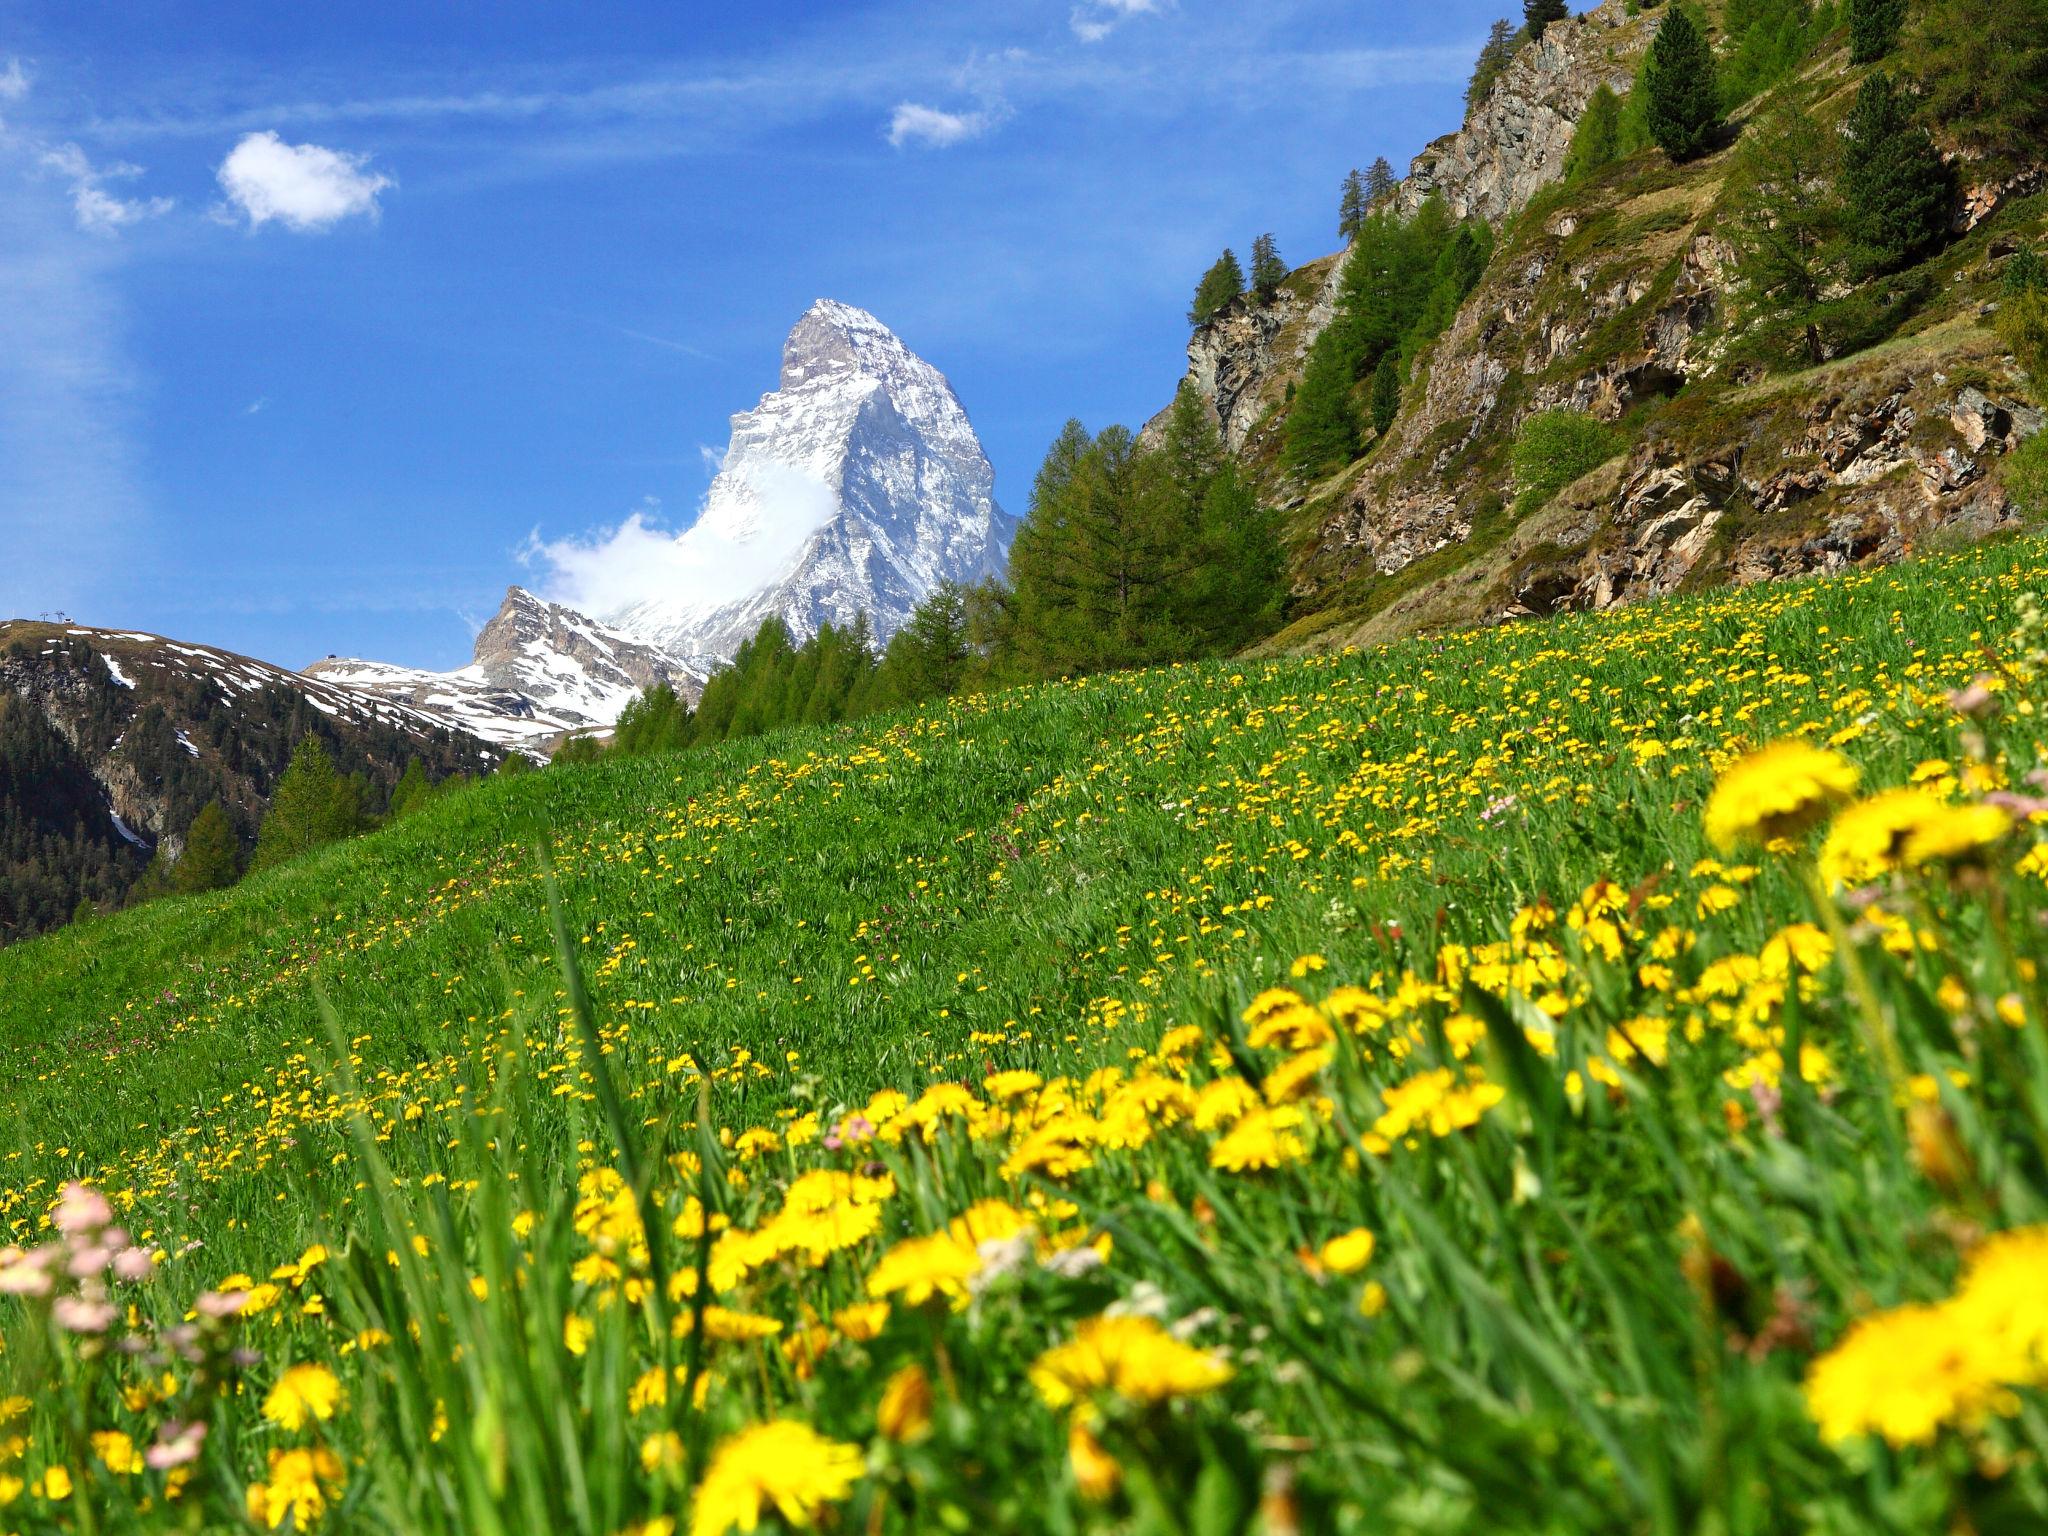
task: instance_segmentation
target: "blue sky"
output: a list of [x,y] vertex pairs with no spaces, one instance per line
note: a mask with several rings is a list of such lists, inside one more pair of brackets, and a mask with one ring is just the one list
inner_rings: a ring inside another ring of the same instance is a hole
[[382,3],[298,7],[214,0],[0,0],[0,568],[0,612],[151,629],[298,665],[330,652],[457,666],[509,582],[537,579],[519,560],[527,539],[588,535],[641,509],[679,529],[695,514],[730,416],[773,386],[782,335],[815,297],[868,307],[953,380],[995,463],[998,499],[1021,515],[1038,458],[1065,418],[1136,424],[1165,402],[1184,363],[1187,296],[1215,252],[1269,228],[1296,262],[1330,251],[1340,176],[1383,153],[1397,166],[1458,121],[1463,81],[1499,0],[1077,0],[862,4]]

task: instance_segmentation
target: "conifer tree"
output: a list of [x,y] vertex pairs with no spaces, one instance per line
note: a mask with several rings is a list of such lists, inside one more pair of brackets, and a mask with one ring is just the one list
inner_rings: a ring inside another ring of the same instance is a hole
[[1912,120],[1910,103],[1890,73],[1879,71],[1865,78],[1849,115],[1842,159],[1842,186],[1847,206],[1848,231],[1866,271],[1893,272],[1936,249],[1945,237],[1953,191],[1952,175],[1926,131]]
[[190,893],[224,888],[234,883],[239,874],[240,846],[226,813],[218,801],[214,799],[202,807],[186,833],[183,852],[172,870],[172,884],[179,892]]
[[623,756],[643,756],[679,750],[688,742],[691,710],[673,688],[666,684],[655,684],[636,696],[622,711],[614,727],[612,750]]
[[1671,5],[1652,43],[1643,70],[1649,135],[1675,161],[1694,159],[1711,147],[1718,131],[1720,119],[1716,70],[1711,45],[1685,3]]
[[2048,0],[2000,0],[1988,5],[1975,0],[1918,0],[1914,6],[1910,55],[1915,63],[1923,115],[1973,158],[1973,177],[1984,178],[2023,169],[2040,160],[2042,143],[2048,143]]
[[1618,159],[1621,153],[1623,108],[1621,97],[1604,81],[1594,91],[1574,131],[1565,162],[1565,179],[1569,182],[1581,181]]
[[1391,349],[1381,355],[1372,379],[1370,401],[1371,422],[1376,436],[1384,436],[1395,420],[1399,412],[1403,382],[1397,353]]
[[338,773],[326,747],[316,735],[303,736],[284,774],[279,779],[260,829],[254,863],[256,868],[268,868],[325,844],[354,835],[362,825],[361,787],[355,779]]
[[1252,249],[1250,281],[1253,292],[1261,302],[1271,301],[1289,270],[1279,256],[1275,239],[1269,232],[1256,237]]
[[1526,29],[1531,41],[1540,41],[1549,26],[1568,17],[1570,13],[1566,0],[1524,0],[1524,10]]
[[1245,285],[1244,273],[1233,251],[1227,247],[1200,281],[1188,315],[1189,324],[1197,326],[1206,323],[1214,314],[1243,293]]
[[1288,419],[1285,454],[1289,467],[1306,476],[1316,476],[1356,459],[1359,451],[1359,424],[1351,401],[1352,373],[1338,326],[1326,328],[1310,347]]
[[1392,167],[1383,155],[1375,158],[1367,174],[1366,195],[1368,208],[1392,194],[1397,184]]
[[1465,95],[1468,111],[1479,104],[1488,94],[1513,58],[1515,32],[1510,22],[1504,18],[1494,21],[1478,58]]
[[1848,9],[1852,63],[1860,65],[1873,63],[1885,57],[1895,46],[1905,18],[1905,0],[1849,0]]
[[1340,238],[1349,242],[1365,217],[1368,201],[1365,179],[1362,173],[1355,168],[1346,173],[1340,193],[1339,228]]
[[397,821],[419,809],[431,798],[432,790],[421,761],[416,757],[408,759],[406,767],[390,795],[386,811],[391,821]]
[[1828,284],[1841,241],[1844,214],[1835,190],[1841,160],[1840,134],[1808,113],[1785,106],[1744,131],[1729,184],[1735,195],[1730,227],[1746,286],[1754,294],[1788,311],[1797,330],[1800,355],[1810,364],[1824,360],[1822,337],[1813,317]]

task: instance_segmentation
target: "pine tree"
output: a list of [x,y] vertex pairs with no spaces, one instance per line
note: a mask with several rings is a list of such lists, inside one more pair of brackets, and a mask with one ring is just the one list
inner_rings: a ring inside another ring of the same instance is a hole
[[1913,122],[1909,100],[1890,74],[1879,70],[1865,79],[1847,120],[1847,136],[1843,151],[1842,187],[1847,205],[1848,231],[1866,271],[1895,271],[1937,248],[1946,235],[1953,192],[1953,178],[1926,131]]
[[1346,173],[1340,193],[1339,233],[1341,240],[1350,241],[1365,216],[1368,202],[1364,175],[1355,168]]
[[1370,401],[1370,415],[1375,435],[1383,437],[1395,421],[1400,407],[1403,382],[1397,353],[1391,349],[1381,355],[1372,379]]
[[1339,327],[1332,325],[1319,335],[1310,348],[1288,417],[1285,453],[1289,466],[1302,475],[1314,477],[1356,459],[1359,451],[1359,425],[1351,401],[1352,371],[1343,349]]
[[389,798],[387,812],[391,821],[398,821],[420,809],[432,797],[432,789],[420,760],[416,757],[408,759],[407,765]]
[[1392,167],[1383,155],[1375,158],[1367,174],[1366,195],[1368,208],[1380,202],[1392,194],[1397,184]]
[[1905,18],[1905,0],[1849,0],[1848,8],[1852,63],[1860,65],[1874,63],[1889,54],[1896,44]]
[[1189,324],[1197,326],[1206,323],[1214,314],[1243,293],[1245,285],[1244,273],[1233,251],[1227,247],[1200,281],[1188,315]]
[[1686,4],[1672,4],[1659,28],[1647,56],[1643,76],[1649,133],[1674,161],[1694,159],[1712,146],[1720,125],[1716,70],[1711,46]]
[[1565,162],[1565,179],[1569,182],[1581,181],[1618,159],[1621,153],[1623,107],[1621,97],[1604,81],[1594,91],[1574,131]]
[[359,831],[362,822],[361,789],[356,781],[337,772],[326,747],[316,735],[303,736],[288,767],[275,786],[270,807],[259,832],[254,868],[267,868]]
[[191,893],[224,888],[234,883],[239,874],[240,846],[226,813],[218,801],[213,799],[203,807],[186,832],[183,852],[173,868],[172,883],[178,892]]
[[1844,215],[1835,191],[1841,158],[1839,133],[1802,110],[1785,106],[1744,131],[1730,180],[1735,200],[1730,227],[1745,284],[1751,293],[1788,311],[1798,333],[1798,353],[1808,364],[1823,361],[1824,346],[1813,316],[1829,281],[1840,242]]
[[2048,0],[1998,0],[1991,5],[1972,0],[1920,0],[1914,5],[1910,54],[1916,63],[1923,115],[1974,157],[1973,176],[1983,178],[2023,169],[2041,158],[2040,146],[2048,140]]
[[1540,41],[1550,25],[1566,19],[1570,14],[1566,0],[1524,0],[1524,12],[1527,33],[1532,41]]
[[611,748],[621,756],[643,756],[680,750],[689,740],[690,709],[671,686],[664,683],[649,687],[627,704],[615,724]]
[[1289,270],[1279,256],[1275,239],[1269,232],[1256,237],[1252,249],[1250,281],[1253,292],[1261,302],[1271,301]]
[[1488,38],[1479,55],[1466,92],[1466,104],[1469,111],[1483,101],[1513,58],[1515,43],[1515,32],[1509,20],[1499,19],[1492,24]]

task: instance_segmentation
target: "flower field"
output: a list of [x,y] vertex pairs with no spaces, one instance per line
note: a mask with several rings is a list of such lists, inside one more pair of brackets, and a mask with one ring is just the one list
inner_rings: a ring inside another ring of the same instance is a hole
[[2025,540],[1897,568],[1311,658],[1245,659],[952,701],[909,716],[497,781],[220,895],[168,901],[0,953],[0,1531],[730,1532],[2006,1532],[2048,1527],[2048,614],[2048,545]]

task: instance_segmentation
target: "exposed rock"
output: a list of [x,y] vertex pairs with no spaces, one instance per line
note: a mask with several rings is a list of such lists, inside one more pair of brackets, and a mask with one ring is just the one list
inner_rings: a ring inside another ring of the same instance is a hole
[[1561,176],[1574,129],[1588,101],[1602,83],[1623,94],[1633,85],[1637,55],[1648,42],[1646,30],[1633,24],[1623,0],[1608,0],[1594,11],[1548,28],[1540,41],[1523,45],[1459,130],[1435,141],[1416,157],[1396,193],[1398,208],[1411,215],[1430,195],[1441,195],[1453,214],[1497,221],[1524,207],[1535,193]]

